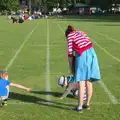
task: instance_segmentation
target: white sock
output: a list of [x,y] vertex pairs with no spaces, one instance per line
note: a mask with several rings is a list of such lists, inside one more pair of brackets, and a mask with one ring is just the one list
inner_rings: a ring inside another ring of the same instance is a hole
[[82,105],[80,105],[79,104],[78,109],[82,109]]

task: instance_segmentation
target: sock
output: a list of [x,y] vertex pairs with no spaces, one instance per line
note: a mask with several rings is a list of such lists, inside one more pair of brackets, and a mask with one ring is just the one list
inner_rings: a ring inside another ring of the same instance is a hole
[[77,109],[78,107],[78,109],[82,109],[82,105],[78,105]]

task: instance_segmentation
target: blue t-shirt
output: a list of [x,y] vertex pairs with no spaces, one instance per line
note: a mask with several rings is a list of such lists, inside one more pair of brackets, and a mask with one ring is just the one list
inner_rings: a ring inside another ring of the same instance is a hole
[[7,96],[8,95],[8,91],[6,87],[9,85],[10,85],[11,81],[10,83],[9,81],[4,79],[0,79],[0,96]]

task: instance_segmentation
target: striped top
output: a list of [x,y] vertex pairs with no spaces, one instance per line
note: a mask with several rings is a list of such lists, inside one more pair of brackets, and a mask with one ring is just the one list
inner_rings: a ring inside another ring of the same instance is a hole
[[69,33],[67,37],[68,41],[68,56],[72,56],[71,57],[73,56],[73,51],[75,51],[79,54],[82,55],[83,52],[92,47],[92,43],[90,37],[88,37],[88,35],[81,31],[75,30],[73,32]]

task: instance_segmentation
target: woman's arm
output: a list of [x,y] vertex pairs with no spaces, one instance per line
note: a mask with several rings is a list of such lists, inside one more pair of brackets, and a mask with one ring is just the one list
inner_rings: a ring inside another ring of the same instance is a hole
[[68,41],[67,45],[68,43],[68,60],[71,72],[72,74],[73,72],[72,68],[73,66],[73,55],[74,57],[73,52],[74,52],[73,47],[73,36],[74,38],[73,34],[69,34],[67,39]]
[[69,55],[68,60],[69,64],[71,72],[72,72],[72,69],[73,57],[70,57]]
[[75,56],[71,57],[68,57],[69,64],[72,75],[76,74],[75,73]]
[[22,89],[27,90],[25,91],[30,91],[31,89],[21,85],[12,83],[11,82],[10,86]]
[[72,67],[73,59],[73,57],[68,57],[68,61],[70,65],[70,67]]

